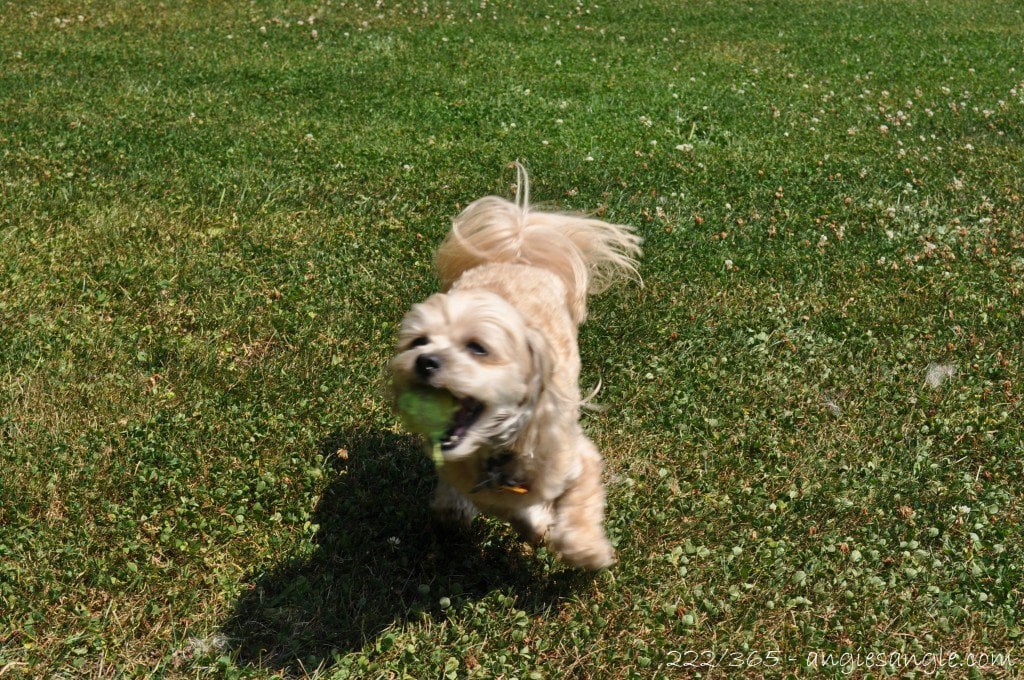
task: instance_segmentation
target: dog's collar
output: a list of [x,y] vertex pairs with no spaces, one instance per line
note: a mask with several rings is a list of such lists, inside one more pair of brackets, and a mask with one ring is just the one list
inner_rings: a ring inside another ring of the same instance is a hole
[[486,489],[509,492],[519,494],[525,494],[529,492],[529,487],[525,484],[514,479],[504,468],[509,463],[514,459],[514,453],[507,451],[499,455],[488,458],[484,464],[484,468],[476,485],[471,489],[470,493],[476,493]]

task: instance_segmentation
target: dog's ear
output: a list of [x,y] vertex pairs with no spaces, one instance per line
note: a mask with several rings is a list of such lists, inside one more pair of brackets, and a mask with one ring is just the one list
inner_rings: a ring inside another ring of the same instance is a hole
[[543,334],[532,328],[527,328],[526,339],[530,355],[531,369],[529,374],[531,391],[531,397],[534,402],[539,398],[542,392],[550,386],[553,369],[550,346]]

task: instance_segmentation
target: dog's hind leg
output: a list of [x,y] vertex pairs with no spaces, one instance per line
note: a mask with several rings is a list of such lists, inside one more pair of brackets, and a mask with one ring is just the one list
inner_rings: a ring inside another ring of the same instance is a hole
[[589,439],[581,436],[581,474],[555,503],[555,520],[547,539],[549,546],[572,566],[594,570],[611,566],[615,561],[615,554],[603,527],[605,495],[601,481],[602,463],[597,450]]

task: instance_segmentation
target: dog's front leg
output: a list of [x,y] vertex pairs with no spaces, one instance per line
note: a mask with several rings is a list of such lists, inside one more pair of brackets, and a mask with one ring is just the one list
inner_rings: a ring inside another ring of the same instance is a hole
[[580,448],[581,474],[555,503],[555,520],[548,538],[550,547],[572,566],[594,570],[611,566],[615,561],[615,554],[603,527],[605,494],[601,479],[602,465],[600,457],[593,443],[585,437],[581,437]]
[[511,525],[525,540],[534,545],[540,545],[545,541],[552,525],[555,521],[550,504],[544,503],[538,503],[524,508],[518,511],[509,518]]
[[444,525],[459,527],[468,527],[478,512],[477,508],[464,496],[444,480],[439,480],[436,487],[431,507],[436,518]]

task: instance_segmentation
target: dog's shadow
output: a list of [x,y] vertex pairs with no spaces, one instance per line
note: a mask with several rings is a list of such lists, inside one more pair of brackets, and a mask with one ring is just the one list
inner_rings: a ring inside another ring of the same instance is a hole
[[[467,532],[454,532],[438,527],[431,519],[429,505],[435,475],[417,440],[381,430],[336,431],[320,444],[321,453],[336,466],[335,480],[324,492],[311,520],[320,526],[308,554],[290,559],[252,576],[223,631],[239,663],[295,672],[330,665],[334,656],[362,649],[384,631],[416,619],[457,615],[460,605],[498,591],[515,598],[516,607],[535,613],[553,611],[569,593],[591,587],[593,577],[563,568],[550,569],[550,563],[526,552],[521,542],[506,529],[480,520]],[[442,606],[456,607],[447,613]]]

